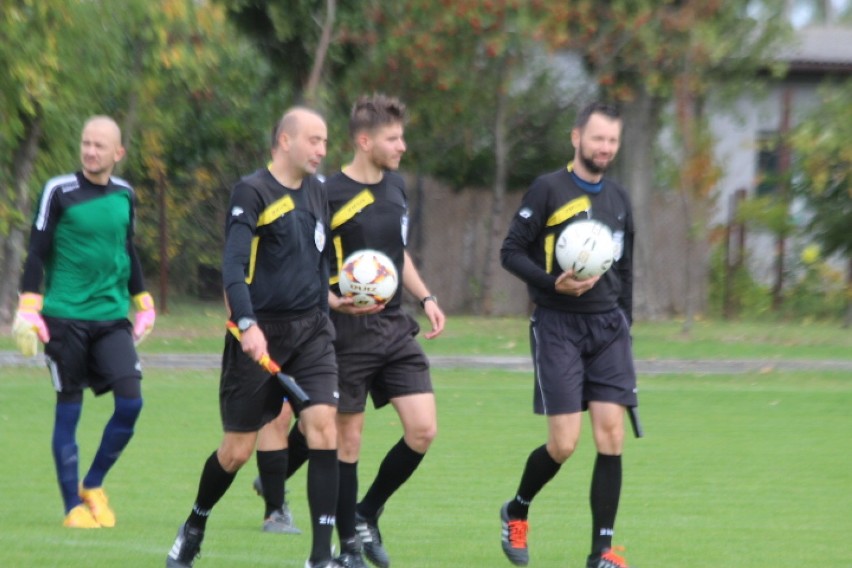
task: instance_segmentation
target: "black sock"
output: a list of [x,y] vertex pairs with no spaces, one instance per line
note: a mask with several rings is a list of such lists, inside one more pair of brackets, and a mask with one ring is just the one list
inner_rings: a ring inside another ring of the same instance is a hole
[[339,461],[339,491],[336,518],[337,530],[341,545],[341,548],[348,541],[356,536],[355,523],[355,508],[357,500],[358,489],[357,462],[350,463]]
[[286,477],[289,479],[308,459],[308,448],[306,438],[299,428],[299,421],[297,420],[291,429],[288,435],[289,458]]
[[307,483],[307,492],[312,525],[312,546],[310,558],[312,563],[319,563],[331,559],[331,541],[335,523],[339,479],[337,451],[333,449],[329,450],[309,449]]
[[598,454],[596,460],[591,483],[590,500],[592,515],[592,554],[596,554],[611,546],[614,527],[620,496],[622,480],[622,464],[620,455],[608,455]]
[[288,449],[266,451],[256,450],[257,465],[265,503],[265,509],[264,518],[268,518],[273,512],[282,508],[284,503],[286,474],[288,466]]
[[390,497],[412,474],[417,468],[425,455],[412,450],[401,437],[397,444],[388,452],[381,464],[375,479],[362,500],[357,507],[358,513],[367,518],[374,518]]
[[216,450],[206,461],[200,478],[198,491],[195,503],[187,521],[188,525],[202,530],[206,529],[206,522],[214,506],[227,491],[236,476],[236,472],[230,474],[224,470],[218,460]]
[[529,507],[533,499],[542,488],[554,477],[561,467],[548,453],[544,444],[531,452],[528,458],[515,498],[508,503],[507,512],[511,518],[527,519]]

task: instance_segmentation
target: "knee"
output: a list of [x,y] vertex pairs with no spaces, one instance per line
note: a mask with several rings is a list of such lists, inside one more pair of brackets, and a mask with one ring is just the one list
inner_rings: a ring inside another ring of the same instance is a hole
[[128,426],[133,426],[140,415],[143,404],[142,397],[129,399],[123,398],[116,398],[115,403],[115,416],[118,421]]
[[619,455],[623,452],[624,437],[624,433],[622,429],[607,429],[596,432],[594,437],[597,450],[600,453],[611,455]]
[[437,423],[431,422],[410,428],[405,432],[404,437],[407,445],[417,452],[422,454],[426,452],[437,435]]
[[337,445],[337,430],[335,420],[335,410],[330,407],[321,408],[319,407],[312,407],[302,412],[302,422],[304,426],[304,431],[309,449],[335,449]]
[[229,473],[233,473],[240,469],[251,457],[253,453],[253,448],[240,446],[236,447],[231,446],[227,448],[220,448],[217,453],[217,457],[222,468]]
[[358,458],[362,441],[362,433],[360,429],[343,427],[339,426],[338,435],[338,451],[342,460],[350,462],[356,461]]
[[546,448],[548,453],[553,460],[558,463],[561,464],[571,457],[577,448],[577,440],[564,440],[552,439],[548,441]]

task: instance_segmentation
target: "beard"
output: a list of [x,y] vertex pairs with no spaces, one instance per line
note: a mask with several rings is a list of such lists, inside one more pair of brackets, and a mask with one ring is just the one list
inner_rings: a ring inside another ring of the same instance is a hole
[[595,175],[605,173],[605,172],[612,161],[608,161],[602,166],[597,164],[594,159],[586,155],[583,151],[582,146],[578,146],[578,158],[586,170]]

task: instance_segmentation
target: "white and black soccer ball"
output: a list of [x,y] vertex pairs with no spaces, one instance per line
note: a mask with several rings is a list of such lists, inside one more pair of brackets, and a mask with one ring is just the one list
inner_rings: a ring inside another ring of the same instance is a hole
[[353,253],[344,260],[339,273],[339,285],[342,296],[352,297],[355,305],[361,307],[387,303],[397,291],[399,281],[397,270],[391,259],[381,252],[370,249],[363,249]]
[[615,246],[611,230],[604,224],[595,220],[581,220],[569,224],[562,232],[556,242],[555,254],[558,264],[564,271],[573,270],[576,278],[581,280],[603,274],[610,268],[614,260]]

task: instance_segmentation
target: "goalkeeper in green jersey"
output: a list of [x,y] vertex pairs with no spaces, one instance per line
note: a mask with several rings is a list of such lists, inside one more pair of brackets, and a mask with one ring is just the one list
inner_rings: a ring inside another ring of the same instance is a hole
[[[45,357],[57,395],[52,445],[58,481],[65,507],[64,526],[75,528],[114,527],[116,520],[103,488],[104,478],[131,439],[142,406],[141,369],[135,346],[152,330],[156,316],[152,297],[145,290],[140,264],[132,241],[134,224],[134,192],[125,180],[112,176],[113,168],[124,156],[120,130],[114,119],[97,115],[84,124],[80,149],[81,171],[53,178],[44,186],[31,231],[28,252],[20,284],[20,297],[13,330],[18,347],[26,355],[35,356],[40,342],[44,343]],[[79,482],[76,431],[82,410],[83,392],[88,387],[97,397],[112,390],[115,410],[105,427],[99,448],[85,477]],[[131,301],[136,309],[133,324],[127,319]]]

